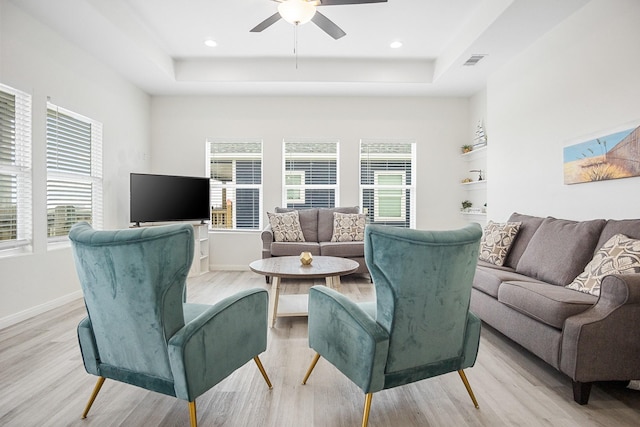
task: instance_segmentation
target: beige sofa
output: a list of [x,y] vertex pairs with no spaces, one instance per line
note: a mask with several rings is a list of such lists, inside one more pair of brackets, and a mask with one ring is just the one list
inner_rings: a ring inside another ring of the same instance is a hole
[[610,275],[602,280],[599,297],[565,287],[581,274],[596,252],[614,235],[622,234],[632,239],[640,239],[640,220],[595,220],[578,222],[548,217],[544,218],[514,213],[508,221],[522,223],[502,267],[479,260],[472,291],[471,310],[482,320],[571,378],[574,400],[581,404],[587,404],[592,383],[600,381],[626,381],[640,378],[640,335],[637,330],[640,320],[640,274]]
[[[270,225],[267,225],[261,234],[262,244],[262,258],[285,256],[298,256],[302,252],[310,252],[314,255],[342,257],[354,260],[359,263],[359,269],[354,273],[368,273],[364,257],[364,241],[340,242],[332,242],[334,218],[333,213],[336,212],[350,214],[359,213],[359,207],[338,207],[334,208],[310,208],[297,210],[305,242],[274,242],[274,235]],[[283,208],[276,208],[275,213],[289,212],[295,209]],[[270,277],[266,277],[267,283]]]

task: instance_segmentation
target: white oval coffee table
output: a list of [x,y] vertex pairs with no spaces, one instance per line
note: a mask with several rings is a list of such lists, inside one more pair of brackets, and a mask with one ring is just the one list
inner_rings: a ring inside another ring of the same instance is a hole
[[325,278],[327,287],[340,291],[340,276],[355,272],[359,266],[358,262],[345,258],[326,256],[314,256],[311,265],[302,265],[298,256],[287,256],[283,257],[275,257],[262,259],[251,262],[249,266],[252,271],[261,274],[272,277],[272,282],[269,305],[269,311],[270,327],[274,327],[277,317],[308,316],[308,295],[279,295],[280,282],[282,278],[297,278],[302,279]]

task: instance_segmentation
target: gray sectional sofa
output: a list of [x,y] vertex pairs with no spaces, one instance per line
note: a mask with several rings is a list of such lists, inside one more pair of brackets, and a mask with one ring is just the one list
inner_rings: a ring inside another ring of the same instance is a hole
[[[333,213],[336,212],[348,214],[354,214],[359,213],[359,207],[338,207],[334,208],[310,208],[298,210],[299,221],[304,237],[305,242],[274,242],[274,235],[270,225],[267,225],[261,234],[262,244],[262,258],[285,256],[298,256],[302,252],[310,252],[314,255],[342,257],[354,260],[359,263],[359,269],[354,273],[368,273],[364,257],[364,241],[332,242],[334,218]],[[275,213],[289,212],[295,210],[288,208],[276,208]]]
[[549,217],[545,218],[513,213],[508,222],[520,222],[521,226],[502,266],[479,261],[473,285],[471,310],[485,322],[572,379],[574,400],[580,404],[587,404],[592,383],[600,381],[626,381],[640,378],[640,274],[608,275],[602,281],[599,297],[564,287],[581,273],[597,251],[610,238],[619,233],[634,239],[640,239],[640,220],[595,220],[578,222]]

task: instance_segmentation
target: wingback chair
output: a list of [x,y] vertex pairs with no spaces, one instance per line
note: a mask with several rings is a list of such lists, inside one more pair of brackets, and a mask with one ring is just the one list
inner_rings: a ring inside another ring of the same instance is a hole
[[212,305],[184,304],[186,279],[193,258],[194,234],[192,225],[184,224],[150,227],[113,231],[94,231],[88,223],[78,223],[72,227],[69,236],[88,315],[78,326],[79,343],[86,372],[100,377],[81,417],[85,418],[106,377],[188,401],[191,426],[197,426],[195,399],[250,360],[254,360],[270,389],[271,384],[258,356],[266,349],[267,329],[267,293],[264,289],[246,290]]
[[476,409],[478,405],[463,370],[475,363],[478,349],[481,324],[479,319],[469,311],[471,288],[477,261],[481,229],[478,224],[471,224],[462,229],[450,231],[421,231],[369,224],[365,231],[365,259],[375,286],[377,300],[373,303],[357,304],[329,288],[318,286],[311,287],[309,298],[309,346],[317,352],[303,380],[305,384],[321,356],[332,364],[366,393],[362,426],[367,427],[373,393],[454,371],[458,372]]

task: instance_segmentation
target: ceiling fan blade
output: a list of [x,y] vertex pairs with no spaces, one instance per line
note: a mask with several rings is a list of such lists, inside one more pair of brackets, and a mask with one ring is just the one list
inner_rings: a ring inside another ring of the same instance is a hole
[[252,29],[251,28],[250,32],[261,32],[276,22],[281,19],[281,15],[277,12],[276,13],[269,17]]
[[320,28],[336,40],[346,35],[344,31],[328,18],[319,12],[317,10],[315,14],[311,20]]
[[387,0],[320,0],[320,6],[337,5],[360,4],[374,3],[387,2]]

